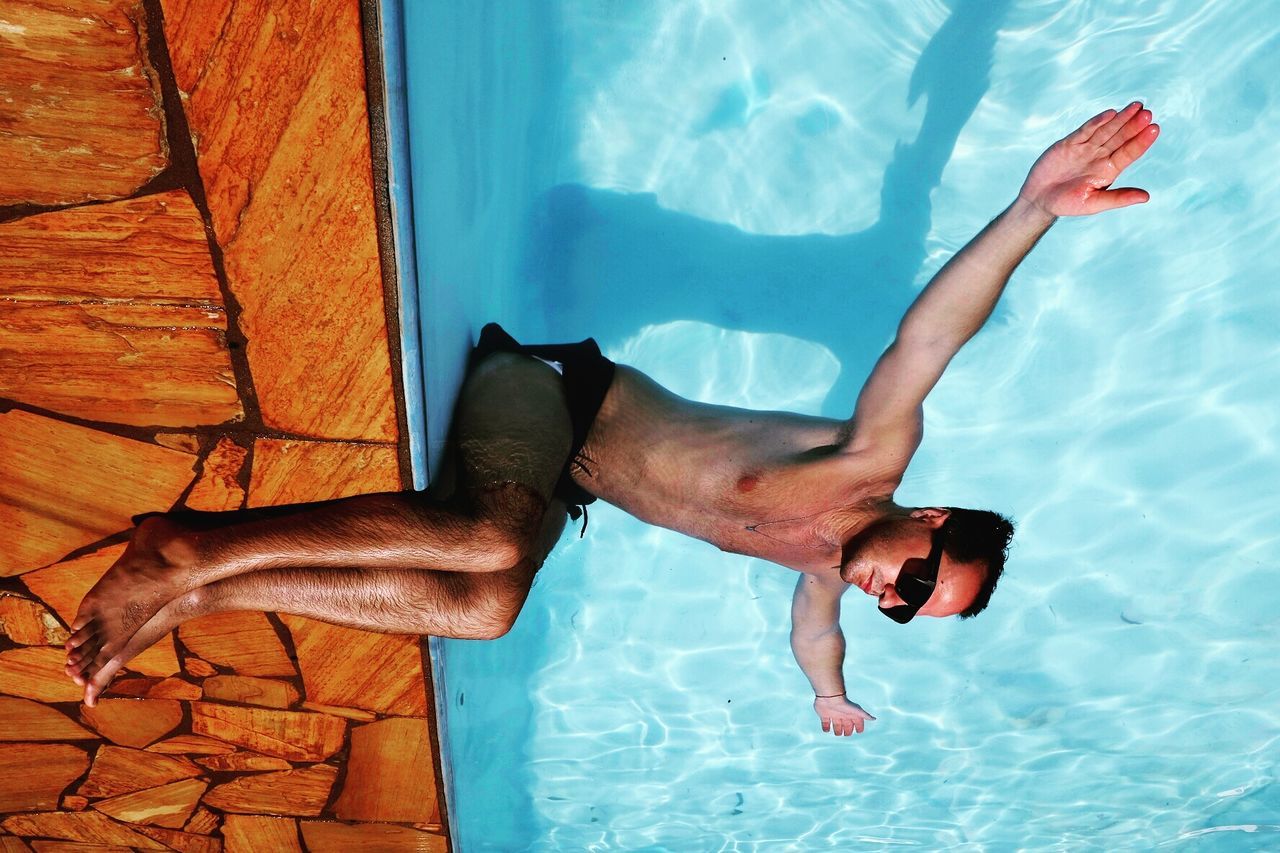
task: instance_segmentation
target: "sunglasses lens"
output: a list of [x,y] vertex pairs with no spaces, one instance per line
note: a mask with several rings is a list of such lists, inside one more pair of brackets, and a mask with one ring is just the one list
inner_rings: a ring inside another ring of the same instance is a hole
[[934,584],[903,572],[898,578],[895,587],[899,596],[909,605],[917,609],[924,606],[932,594],[934,588]]
[[889,608],[882,608],[881,611],[887,617],[900,624],[906,624],[915,616],[918,608],[913,607],[909,605],[902,605]]

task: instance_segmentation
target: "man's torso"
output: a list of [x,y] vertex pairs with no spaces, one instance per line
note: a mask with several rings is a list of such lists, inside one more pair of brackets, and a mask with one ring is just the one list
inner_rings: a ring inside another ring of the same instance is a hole
[[633,368],[618,364],[616,376],[582,450],[586,470],[574,465],[573,478],[583,489],[643,520],[710,542],[722,550],[754,556],[805,572],[832,571],[840,562],[840,540],[836,532],[860,529],[872,516],[867,506],[890,495],[897,483],[877,476],[847,450],[849,422],[781,412],[760,412],[693,402],[675,395]]

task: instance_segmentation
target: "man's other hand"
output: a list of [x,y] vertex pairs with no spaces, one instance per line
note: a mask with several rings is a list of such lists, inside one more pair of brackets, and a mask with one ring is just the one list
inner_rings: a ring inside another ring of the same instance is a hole
[[863,733],[866,721],[877,719],[856,704],[849,701],[843,696],[815,699],[814,708],[821,720],[823,732],[831,732],[837,736],[848,736],[854,732]]
[[1149,201],[1149,195],[1145,190],[1134,188],[1109,189],[1120,173],[1143,155],[1159,136],[1159,127],[1152,122],[1152,113],[1136,101],[1119,112],[1109,109],[1089,120],[1078,129],[1050,147],[1033,166],[1019,196],[1052,217],[1086,215]]

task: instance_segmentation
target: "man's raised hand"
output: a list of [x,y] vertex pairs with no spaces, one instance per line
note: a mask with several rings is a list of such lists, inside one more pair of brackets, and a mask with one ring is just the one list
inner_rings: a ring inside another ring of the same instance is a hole
[[843,696],[814,699],[814,707],[821,720],[823,732],[831,732],[837,736],[849,736],[855,731],[860,734],[864,731],[866,721],[877,719],[856,704],[849,701]]
[[1077,130],[1052,145],[1035,163],[1019,194],[1024,199],[1051,216],[1079,216],[1146,202],[1150,196],[1145,190],[1134,188],[1109,189],[1121,172],[1143,155],[1159,136],[1159,127],[1152,122],[1152,113],[1135,101],[1119,112],[1109,109],[1089,120]]

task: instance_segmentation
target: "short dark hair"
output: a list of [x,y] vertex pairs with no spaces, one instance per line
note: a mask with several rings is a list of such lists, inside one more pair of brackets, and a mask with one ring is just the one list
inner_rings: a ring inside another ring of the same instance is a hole
[[948,507],[950,514],[948,521],[949,530],[943,551],[954,561],[962,563],[983,562],[988,569],[974,602],[957,616],[962,619],[973,617],[985,609],[1003,571],[1015,525],[1009,518],[992,511]]

